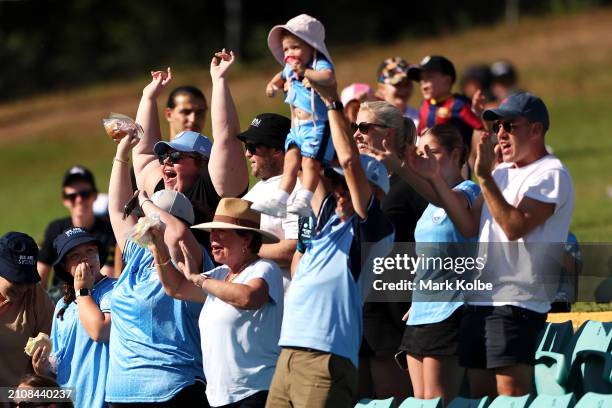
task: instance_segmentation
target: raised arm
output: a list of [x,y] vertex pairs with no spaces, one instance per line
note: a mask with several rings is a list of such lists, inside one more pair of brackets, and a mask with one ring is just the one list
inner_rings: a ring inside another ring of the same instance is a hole
[[199,274],[197,263],[191,253],[183,242],[179,242],[184,261],[179,263],[185,274],[175,267],[171,260],[171,257],[167,246],[164,240],[164,234],[162,230],[154,227],[150,231],[152,238],[152,243],[148,246],[154,257],[157,272],[166,293],[170,296],[178,299],[197,302],[204,303],[206,296],[205,292],[195,285],[190,279],[190,274],[198,275],[191,279],[195,279]]
[[211,179],[218,195],[222,197],[236,197],[245,192],[248,187],[249,177],[242,144],[237,137],[240,130],[239,120],[228,84],[227,73],[235,59],[233,52],[228,54],[224,49],[220,52],[216,53],[211,62],[210,70],[212,81],[211,116],[212,122],[212,129],[214,141],[208,167]]
[[282,71],[274,75],[274,76],[267,85],[266,88],[266,95],[269,97],[273,97],[275,96],[277,91],[283,89],[285,81],[282,77]]
[[[111,328],[111,317],[110,313],[103,313],[98,306],[92,296],[80,296],[77,303],[79,318],[85,330],[91,339],[97,342],[108,342]],[[92,289],[94,285],[94,277],[90,267],[87,263],[83,262],[76,266],[74,281],[74,287],[76,292],[83,288]]]
[[166,71],[151,71],[152,81],[143,89],[143,93],[138,108],[136,118],[136,122],[142,126],[144,131],[144,135],[142,140],[134,149],[133,153],[134,169],[139,190],[144,189],[152,193],[154,187],[161,177],[160,165],[156,160],[153,150],[154,144],[161,140],[161,132],[158,112],[157,99],[163,90],[171,80],[171,71],[169,67]]
[[507,202],[492,176],[491,170],[495,164],[497,156],[494,149],[490,134],[484,134],[478,146],[475,167],[475,171],[481,187],[484,199],[491,214],[495,220],[500,226],[509,240],[513,241],[523,237],[532,230],[546,221],[554,212],[556,204],[539,201],[528,197],[523,197],[516,207]]
[[[353,207],[355,211],[361,219],[367,218],[367,208],[372,195],[372,191],[364,170],[361,164],[360,155],[355,140],[349,132],[347,120],[342,112],[337,110],[328,110],[328,117],[333,144],[336,151],[339,163],[343,170],[345,178],[351,197]],[[334,79],[332,85],[324,85],[313,81],[311,84],[327,105],[339,100],[337,89],[337,85]]]
[[109,201],[108,208],[111,223],[118,247],[123,251],[125,243],[125,234],[136,222],[136,218],[132,216],[123,219],[123,210],[124,206],[132,196],[132,184],[129,171],[129,156],[130,150],[140,141],[135,135],[128,135],[118,142],[116,153],[113,161],[109,185]]

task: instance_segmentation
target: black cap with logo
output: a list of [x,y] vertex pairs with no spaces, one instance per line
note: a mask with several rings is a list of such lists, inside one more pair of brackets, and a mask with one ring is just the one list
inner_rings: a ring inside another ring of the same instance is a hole
[[246,131],[238,135],[238,138],[245,143],[261,144],[265,146],[275,148],[280,150],[284,150],[285,139],[291,128],[291,120],[284,116],[273,113],[263,113],[255,117]]
[[27,284],[39,282],[40,277],[37,271],[37,267],[38,247],[33,238],[26,234],[18,232],[9,232],[0,238],[0,276],[14,283],[23,283]]

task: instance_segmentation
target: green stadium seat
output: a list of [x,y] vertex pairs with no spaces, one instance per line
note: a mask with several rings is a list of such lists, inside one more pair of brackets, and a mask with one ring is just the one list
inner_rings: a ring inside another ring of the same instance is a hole
[[527,408],[531,399],[531,395],[529,394],[522,396],[499,396],[494,399],[491,403],[488,408]]
[[582,396],[574,408],[612,408],[612,395],[598,394],[594,392],[588,392]]
[[592,392],[604,394],[612,394],[612,354],[610,353],[612,344],[612,328],[609,324],[591,321],[585,329],[578,340],[573,354],[573,358],[568,375],[568,388],[577,395],[580,396],[588,392]]
[[545,351],[548,352],[552,352],[563,353],[570,343],[574,334],[572,321],[569,320],[561,323],[546,323],[545,327],[541,332],[537,350],[539,352]]
[[586,393],[577,403],[574,408],[612,408],[612,395],[606,395],[594,393]]
[[440,397],[433,399],[428,400],[413,398],[415,397],[410,397],[403,401],[399,408],[442,408],[442,400]]
[[488,397],[484,397],[479,399],[473,399],[458,397],[451,401],[447,408],[484,408],[488,407],[490,402]]
[[[583,395],[574,388],[577,382],[581,381],[585,372],[591,377],[597,369],[594,365],[602,365],[599,376],[606,376],[601,371],[605,369],[606,358],[601,355],[594,356],[599,353],[607,354],[610,346],[611,337],[609,325],[594,321],[586,321],[578,330],[564,350],[549,351],[545,350],[536,352],[535,359],[535,383],[538,394],[553,395],[563,395],[570,390],[577,395]],[[592,363],[588,366],[582,365],[580,370],[576,368],[574,372],[572,384],[568,382],[572,366],[578,355],[581,362],[586,359]],[[599,386],[595,389],[589,389],[586,391],[594,391],[607,388]],[[597,383],[599,384],[606,381],[602,380]]]
[[542,395],[538,395],[529,406],[529,408],[573,408],[575,405],[574,393],[570,393],[560,396]]
[[379,400],[367,399],[361,399],[355,406],[355,408],[396,408],[395,398],[391,396],[391,398]]

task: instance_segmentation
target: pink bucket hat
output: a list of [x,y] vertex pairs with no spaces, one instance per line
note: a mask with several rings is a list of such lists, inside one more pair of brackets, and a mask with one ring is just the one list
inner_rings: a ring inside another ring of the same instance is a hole
[[354,100],[360,102],[371,99],[373,96],[371,87],[367,84],[363,83],[353,83],[343,89],[341,93],[341,103],[345,106],[350,102]]
[[274,57],[284,66],[284,55],[281,38],[284,29],[304,41],[326,57],[329,62],[333,63],[329,53],[324,42],[325,38],[325,29],[322,23],[316,19],[306,14],[301,14],[291,19],[284,25],[278,25],[273,27],[270,31],[268,37],[268,46]]

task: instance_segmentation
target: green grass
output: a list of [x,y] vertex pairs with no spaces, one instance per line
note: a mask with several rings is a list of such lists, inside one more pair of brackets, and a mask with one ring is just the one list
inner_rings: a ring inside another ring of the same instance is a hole
[[[502,56],[515,61],[521,73],[521,81],[524,87],[542,96],[550,109],[552,126],[546,140],[570,170],[575,184],[577,200],[571,228],[582,242],[612,242],[612,201],[605,189],[612,186],[612,136],[611,96],[612,92],[612,30],[609,25],[612,9],[602,9],[594,12],[546,19],[524,19],[515,27],[500,26],[476,29],[439,38],[411,39],[384,46],[345,47],[334,56],[341,87],[353,81],[372,81],[378,62],[391,55],[401,55],[412,61],[418,61],[426,53],[443,53],[449,55],[461,72],[470,62],[491,61]],[[0,163],[1,182],[0,187],[0,231],[21,230],[41,240],[45,226],[50,220],[67,214],[59,198],[62,173],[71,165],[82,164],[91,168],[97,176],[99,188],[105,191],[115,146],[104,133],[100,121],[111,110],[134,116],[142,87],[147,79],[143,76],[141,80],[92,87],[78,91],[43,96],[0,106],[0,144],[5,157]],[[232,87],[244,129],[255,114],[264,111],[288,113],[280,98],[269,100],[263,94],[265,83],[278,68],[271,60],[269,64],[251,66],[239,65],[233,74]],[[208,73],[201,68],[188,72],[177,73],[173,85],[191,82],[201,85],[210,96]],[[412,103],[417,104],[419,98],[416,94]]]

